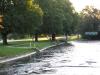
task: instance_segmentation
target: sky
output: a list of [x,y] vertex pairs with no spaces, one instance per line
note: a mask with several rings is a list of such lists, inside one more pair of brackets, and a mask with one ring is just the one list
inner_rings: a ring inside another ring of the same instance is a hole
[[70,0],[72,3],[77,12],[81,11],[86,5],[91,5],[95,7],[96,8],[100,9],[100,0]]

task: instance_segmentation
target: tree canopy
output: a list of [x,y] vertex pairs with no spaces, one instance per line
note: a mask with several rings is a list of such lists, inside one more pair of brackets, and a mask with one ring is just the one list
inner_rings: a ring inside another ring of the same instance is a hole
[[3,28],[1,32],[4,37],[3,38],[7,36],[7,34],[11,32],[21,34],[29,34],[33,33],[36,28],[36,27],[40,25],[43,13],[41,8],[40,8],[38,4],[34,3],[34,1],[30,0],[19,0],[21,1],[15,0],[2,0],[0,4],[1,4],[1,9],[0,9],[2,16],[3,14],[4,20],[3,24],[4,30]]
[[63,33],[67,34],[71,34],[75,32],[75,27],[77,26],[78,22],[78,15],[75,11],[70,1],[68,0],[19,0],[21,1],[15,0],[0,0],[0,14],[4,15],[3,16],[3,27],[4,27],[1,32],[1,35],[2,33],[4,43],[6,44],[7,35],[12,32],[13,34],[17,33],[18,34],[25,35],[29,34],[29,35],[33,34],[33,33],[37,35],[40,34],[65,34]]
[[67,33],[65,34],[72,32],[73,31],[74,33],[74,28],[77,23],[75,20],[77,20],[78,16],[77,18],[77,14],[74,9],[72,5],[69,0],[48,0],[40,1],[42,0],[37,0],[44,13],[43,20],[42,29],[44,33],[52,33],[50,34],[55,33]]
[[97,9],[92,6],[86,6],[86,8],[82,10],[81,15],[81,19],[80,26],[81,24],[80,28],[81,26],[81,32],[83,33],[87,31],[98,31],[98,27],[100,23],[100,10]]

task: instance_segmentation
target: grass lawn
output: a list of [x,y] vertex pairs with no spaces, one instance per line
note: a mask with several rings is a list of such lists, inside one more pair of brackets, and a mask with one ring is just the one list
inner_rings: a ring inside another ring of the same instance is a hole
[[28,52],[32,52],[32,50],[28,49],[23,48],[25,49],[21,48],[16,48],[6,47],[0,46],[0,57],[5,57],[3,56],[8,57],[9,55],[9,57],[17,55]]
[[[31,49],[33,48],[36,48],[41,49],[48,46],[55,44],[47,40],[47,38],[44,38],[40,39],[42,38],[38,39],[41,41],[37,42],[34,42],[30,40],[32,39],[28,40],[24,40],[26,39],[19,41],[7,42],[10,44],[6,46],[3,46],[0,42],[0,57],[10,57],[23,54],[26,53],[32,52],[35,51]],[[71,36],[67,39],[69,40],[73,40],[77,39],[77,36]],[[59,39],[59,37],[56,38]]]
[[68,36],[68,41],[72,41],[77,40],[81,38],[81,36],[75,35],[70,35],[72,36]]
[[41,41],[37,42],[23,41],[17,41],[15,42],[9,42],[9,45],[7,46],[2,46],[4,45],[0,44],[0,57],[10,57],[22,54],[30,52],[31,52],[35,51],[31,49],[35,47],[37,47],[35,48],[41,49],[48,46],[52,45],[52,42],[48,41]]

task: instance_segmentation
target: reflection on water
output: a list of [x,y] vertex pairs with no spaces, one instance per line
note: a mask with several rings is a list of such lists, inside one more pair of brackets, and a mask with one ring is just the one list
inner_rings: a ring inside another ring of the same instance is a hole
[[[37,54],[32,57],[30,61],[27,61],[27,63],[22,63],[14,65],[8,66],[9,67],[11,68],[6,68],[4,73],[3,71],[5,70],[1,70],[0,73],[0,75],[100,75],[100,47],[99,49],[100,42],[92,42],[94,41],[90,42],[89,41],[87,42],[82,42],[76,41],[78,42],[70,42],[75,46],[66,46],[66,45],[55,48],[49,49],[50,50],[45,50],[44,52]],[[9,69],[9,73],[8,71]]]

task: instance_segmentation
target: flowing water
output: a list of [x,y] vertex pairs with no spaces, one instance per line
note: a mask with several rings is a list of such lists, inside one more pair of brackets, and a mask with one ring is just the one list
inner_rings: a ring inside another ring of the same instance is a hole
[[28,61],[25,63],[13,64],[15,65],[7,66],[10,68],[6,68],[4,73],[2,69],[1,68],[0,75],[100,75],[100,41],[74,41],[76,42],[71,42],[72,44],[72,46],[65,46],[67,45],[60,46],[56,48],[53,48],[46,50],[43,52],[33,56],[30,61]]

